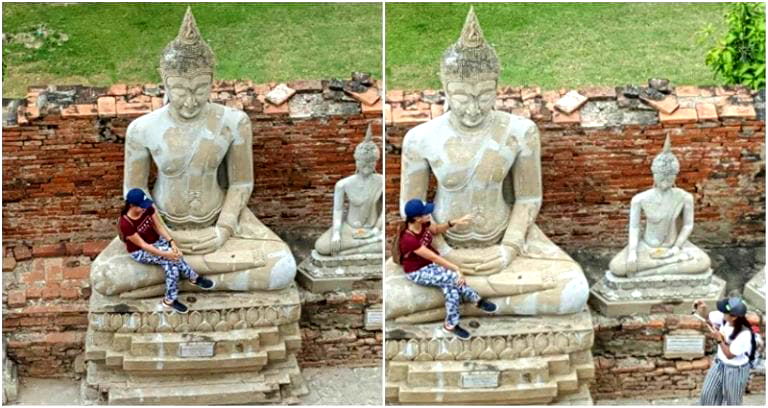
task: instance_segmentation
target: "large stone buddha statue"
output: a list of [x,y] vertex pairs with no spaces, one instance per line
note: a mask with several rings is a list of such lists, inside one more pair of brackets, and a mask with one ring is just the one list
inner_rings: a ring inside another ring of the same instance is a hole
[[[412,198],[426,199],[431,174],[436,180],[434,222],[442,223],[471,213],[473,221],[467,225],[457,226],[435,239],[434,244],[442,256],[459,266],[469,285],[499,306],[498,313],[508,315],[557,315],[581,312],[588,298],[589,288],[580,266],[544,234],[535,223],[542,203],[540,136],[536,125],[530,120],[494,109],[500,68],[500,64],[494,49],[486,42],[474,13],[470,10],[459,40],[445,51],[441,65],[441,81],[446,96],[447,110],[445,114],[410,130],[403,140],[400,195],[401,213],[405,203]],[[387,319],[405,323],[436,321],[444,318],[443,297],[440,291],[410,283],[400,268],[390,260],[387,266],[386,289]],[[482,313],[467,306],[462,315]]]
[[[253,186],[252,135],[250,120],[244,112],[209,102],[215,62],[214,54],[199,33],[193,16],[188,10],[177,37],[165,49],[161,57],[159,70],[165,87],[168,104],[133,121],[127,129],[125,148],[124,191],[139,187],[150,194],[160,215],[187,261],[196,271],[215,281],[215,290],[226,291],[272,290],[287,287],[294,279],[296,264],[288,247],[280,238],[261,223],[247,207]],[[104,295],[118,295],[129,298],[140,298],[162,295],[164,288],[164,275],[159,267],[132,262],[120,239],[114,239],[93,263],[91,279],[94,289]],[[151,190],[148,181],[153,163],[157,170],[157,178]],[[195,290],[185,281],[181,289]]]

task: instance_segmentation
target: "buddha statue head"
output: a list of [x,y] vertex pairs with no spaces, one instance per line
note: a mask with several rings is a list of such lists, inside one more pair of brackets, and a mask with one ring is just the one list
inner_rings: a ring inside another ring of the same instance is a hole
[[479,127],[485,123],[495,106],[497,84],[500,71],[500,64],[494,49],[486,42],[473,8],[470,8],[459,39],[445,51],[442,57],[440,75],[448,106],[451,112],[450,119],[453,125],[469,130]]
[[372,131],[371,126],[369,123],[364,141],[357,145],[354,152],[354,157],[356,165],[356,173],[366,176],[374,173],[376,164],[380,157],[380,152],[377,146],[372,140]]
[[185,15],[177,37],[166,46],[161,57],[159,71],[164,84],[172,115],[185,120],[189,120],[198,117],[207,104],[210,94],[215,64],[215,57],[211,49],[203,39],[198,29],[190,8],[188,8]]
[[680,165],[678,160],[671,150],[671,143],[669,135],[667,135],[662,152],[655,157],[651,166],[651,170],[653,174],[654,186],[664,191],[674,187],[677,174],[679,173]]

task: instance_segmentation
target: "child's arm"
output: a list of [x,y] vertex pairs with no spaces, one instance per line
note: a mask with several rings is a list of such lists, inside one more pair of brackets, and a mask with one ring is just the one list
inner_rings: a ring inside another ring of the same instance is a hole
[[151,217],[156,231],[159,235],[167,240],[171,245],[175,252],[181,255],[181,252],[176,245],[174,240],[168,231],[161,217],[160,218],[156,209],[155,210]]
[[181,257],[179,255],[171,251],[163,251],[147,243],[142,239],[138,233],[135,233],[131,235],[126,237],[125,238],[133,243],[140,248],[152,254],[173,260],[177,260]]

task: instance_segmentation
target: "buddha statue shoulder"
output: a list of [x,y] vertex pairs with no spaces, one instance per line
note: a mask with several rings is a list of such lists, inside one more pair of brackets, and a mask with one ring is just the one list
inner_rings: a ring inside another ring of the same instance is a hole
[[340,256],[366,254],[380,256],[382,249],[383,176],[375,172],[375,168],[380,156],[379,149],[372,140],[371,126],[369,125],[363,142],[356,147],[354,154],[356,166],[356,173],[337,182],[334,189],[333,216],[332,226],[317,239],[315,246],[317,253],[324,256]]
[[[244,112],[209,102],[215,63],[213,52],[202,38],[190,10],[188,10],[177,37],[163,51],[160,68],[168,103],[159,109],[136,119],[128,127],[125,146],[124,191],[140,187],[152,197],[156,209],[190,266],[215,282],[215,290],[236,291],[271,290],[286,287],[292,282],[296,271],[295,261],[288,247],[279,237],[260,222],[247,206],[253,187],[252,134],[250,120]],[[162,292],[164,277],[159,267],[132,263],[121,241],[115,238],[93,263],[91,276],[93,287],[101,294],[137,298],[156,296]],[[151,165],[157,169],[157,177],[151,189],[148,185]]]
[[[494,110],[500,67],[495,50],[486,42],[474,12],[470,10],[459,40],[444,52],[441,67],[441,80],[448,104],[446,113],[409,131],[403,142],[400,193],[401,212],[409,199],[426,199],[431,175],[436,179],[434,221],[440,224],[470,213],[473,221],[467,225],[454,227],[432,242],[440,254],[459,267],[469,285],[498,305],[500,314],[517,315],[567,314],[582,311],[590,291],[580,266],[542,232],[535,223],[542,201],[540,137],[537,125],[528,119]],[[410,283],[390,260],[386,275],[387,318],[405,322],[435,321],[442,318],[442,295]]]
[[662,152],[654,158],[651,168],[653,175],[654,187],[636,195],[631,199],[629,225],[629,244],[613,258],[609,266],[610,271],[614,276],[625,277],[678,274],[694,274],[705,273],[710,270],[710,258],[706,253],[688,240],[694,226],[694,204],[693,195],[675,186],[675,181],[680,168],[679,162],[671,150],[671,141],[667,135]]

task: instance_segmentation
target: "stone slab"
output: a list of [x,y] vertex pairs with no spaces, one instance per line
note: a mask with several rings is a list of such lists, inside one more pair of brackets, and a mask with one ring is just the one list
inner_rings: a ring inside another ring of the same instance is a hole
[[766,278],[765,268],[753,276],[745,286],[743,295],[745,300],[748,305],[748,309],[759,311],[760,313],[765,314],[766,312],[765,284]]
[[681,359],[689,360],[702,357],[705,355],[705,336],[701,334],[666,334],[664,338],[663,350],[665,358],[670,359],[680,358]]
[[322,293],[332,291],[344,291],[353,289],[358,281],[381,279],[381,273],[382,257],[374,255],[354,255],[335,257],[328,257],[317,254],[314,249],[310,256],[303,260],[298,267],[297,280],[301,286],[314,293]]
[[619,316],[637,314],[665,313],[682,314],[690,313],[692,301],[699,299],[704,300],[710,308],[714,308],[716,301],[724,296],[726,283],[718,277],[713,275],[711,269],[708,273],[697,275],[670,275],[635,278],[617,278],[607,271],[604,277],[591,287],[589,303],[594,309],[606,316]]

